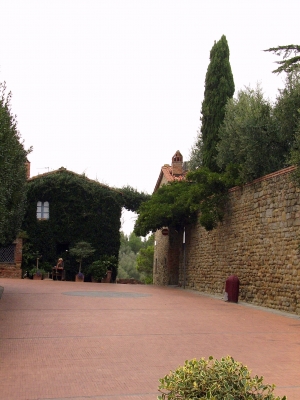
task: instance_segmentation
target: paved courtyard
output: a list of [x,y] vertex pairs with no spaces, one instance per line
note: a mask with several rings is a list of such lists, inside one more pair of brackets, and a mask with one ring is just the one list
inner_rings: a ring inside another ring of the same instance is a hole
[[158,380],[187,359],[213,356],[217,358],[228,355],[245,364],[255,374],[265,376],[265,383],[276,383],[276,395],[287,395],[289,400],[300,400],[300,317],[276,313],[242,304],[229,304],[219,299],[180,289],[148,286],[65,282],[45,280],[41,281],[0,279],[0,284],[4,289],[0,303],[0,400],[15,400],[155,400],[158,393]]

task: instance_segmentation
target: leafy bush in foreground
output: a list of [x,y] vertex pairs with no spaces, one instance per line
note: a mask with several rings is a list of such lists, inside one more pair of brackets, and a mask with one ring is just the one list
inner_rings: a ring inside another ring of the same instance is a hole
[[199,399],[224,400],[286,400],[286,396],[282,397],[275,397],[273,393],[275,386],[263,383],[263,377],[254,376],[250,377],[250,371],[242,364],[236,361],[230,356],[217,360],[210,356],[208,360],[202,358],[199,360],[194,359],[185,361],[184,366],[180,366],[177,370],[171,372],[160,380],[159,391],[163,394],[157,397],[161,400],[165,399],[170,400],[188,399],[193,400]]

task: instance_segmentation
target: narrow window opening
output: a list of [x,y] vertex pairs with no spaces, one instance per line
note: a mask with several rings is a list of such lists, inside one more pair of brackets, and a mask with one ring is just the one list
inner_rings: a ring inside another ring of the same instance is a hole
[[44,202],[38,201],[37,204],[37,219],[42,220],[49,219],[49,203],[48,201]]

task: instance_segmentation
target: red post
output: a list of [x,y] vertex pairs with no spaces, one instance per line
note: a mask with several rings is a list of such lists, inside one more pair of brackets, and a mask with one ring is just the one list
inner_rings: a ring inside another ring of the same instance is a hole
[[238,302],[239,288],[239,280],[237,276],[233,275],[227,278],[225,286],[225,291],[228,295],[228,301],[237,303]]

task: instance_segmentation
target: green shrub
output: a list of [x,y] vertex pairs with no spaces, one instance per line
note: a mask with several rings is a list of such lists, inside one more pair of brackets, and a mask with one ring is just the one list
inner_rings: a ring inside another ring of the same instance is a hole
[[94,261],[90,267],[88,268],[88,272],[96,282],[101,282],[101,279],[105,277],[107,269],[106,265],[101,262],[103,261],[99,260],[98,261]]
[[42,269],[46,272],[52,272],[52,269],[54,265],[51,264],[53,263],[47,262],[41,262],[39,263],[40,269]]
[[144,277],[142,276],[141,280],[144,284],[149,285],[153,284],[153,277],[151,276],[144,276]]
[[242,364],[236,361],[230,356],[217,360],[210,356],[208,360],[202,358],[199,360],[194,359],[185,361],[184,366],[180,366],[177,370],[171,372],[160,380],[159,391],[163,394],[157,397],[161,400],[165,399],[172,400],[187,399],[194,400],[198,399],[225,400],[286,400],[286,397],[275,397],[273,393],[275,386],[263,383],[263,377],[254,376],[250,377],[250,371]]
[[36,274],[40,276],[41,275],[42,277],[46,276],[46,272],[45,270],[41,268],[38,269],[36,267],[32,268],[29,272],[29,277],[31,277],[31,278]]
[[102,255],[99,260],[93,262],[89,268],[88,267],[87,273],[91,275],[94,280],[101,283],[101,279],[105,277],[106,275],[107,270],[113,271],[111,272],[115,274],[117,274],[116,273],[118,262],[117,258],[114,256],[106,255]]

